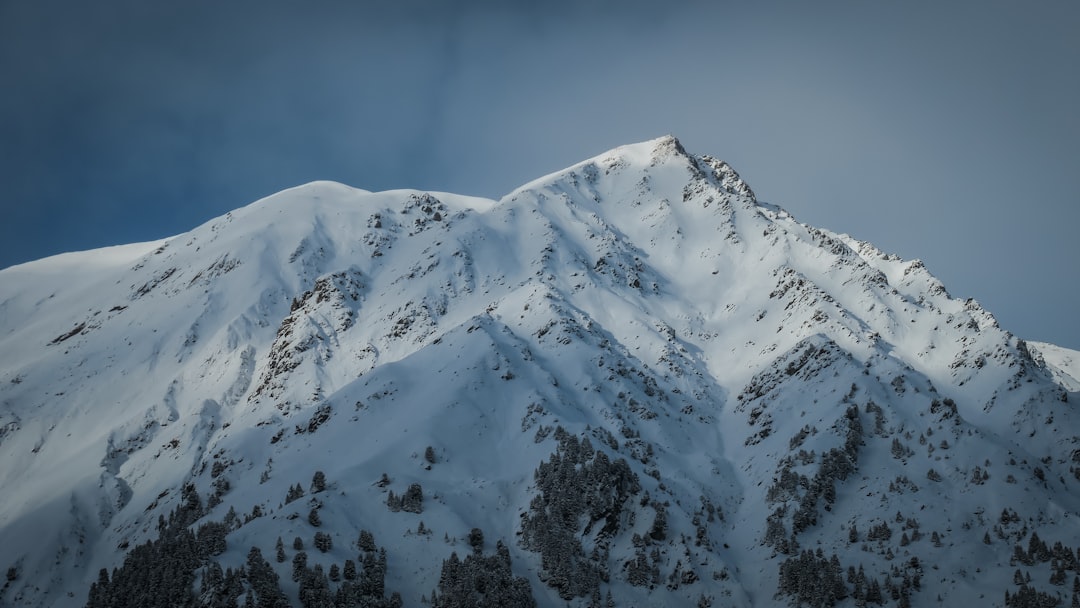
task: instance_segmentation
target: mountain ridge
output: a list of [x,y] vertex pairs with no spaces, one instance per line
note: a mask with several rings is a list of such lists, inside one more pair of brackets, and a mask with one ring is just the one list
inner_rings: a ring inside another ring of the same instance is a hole
[[[0,271],[0,462],[0,486],[23,497],[0,503],[0,564],[16,570],[0,601],[14,605],[82,605],[99,569],[118,567],[125,549],[154,538],[153,524],[188,487],[217,502],[195,521],[219,520],[228,508],[264,513],[229,531],[221,563],[237,565],[252,545],[270,555],[274,536],[331,534],[337,548],[308,560],[344,560],[358,529],[372,529],[389,554],[386,584],[412,606],[440,583],[439,565],[475,527],[502,542],[539,603],[589,602],[553,564],[570,560],[601,581],[585,591],[612,592],[616,603],[711,601],[744,605],[803,600],[794,567],[817,568],[796,546],[819,546],[885,581],[903,551],[948,575],[915,591],[910,571],[894,576],[897,588],[950,602],[979,599],[975,588],[1014,592],[1009,548],[988,554],[978,528],[1007,542],[1028,543],[1033,528],[1066,539],[1078,530],[1064,514],[1080,508],[1069,489],[1078,482],[1075,351],[1019,340],[973,300],[956,301],[919,261],[903,261],[854,238],[801,224],[778,206],[763,204],[726,162],[687,153],[669,136],[607,152],[524,185],[498,200],[407,190],[375,193],[320,181],[277,193],[169,239],[41,260]],[[558,488],[537,477],[536,463],[573,455],[580,470],[610,470],[573,446],[588,436],[610,462],[624,461],[646,496],[607,513],[601,534],[590,523],[576,531],[586,544],[579,559],[550,561],[546,542],[525,524],[554,513]],[[894,539],[848,543],[849,531],[902,511],[905,538],[925,507],[915,486],[955,509],[920,526],[989,560],[977,577],[962,560]],[[324,524],[317,528],[292,517],[299,506],[279,499],[318,469],[341,494],[317,500]],[[416,532],[417,522],[385,505],[414,483],[424,486],[426,526],[446,534],[444,544]],[[986,522],[986,506],[1024,513],[1024,532]],[[282,587],[295,605],[302,589],[282,571]],[[44,544],[28,533],[33,527],[54,532]],[[846,600],[855,602],[855,582],[846,581]]]

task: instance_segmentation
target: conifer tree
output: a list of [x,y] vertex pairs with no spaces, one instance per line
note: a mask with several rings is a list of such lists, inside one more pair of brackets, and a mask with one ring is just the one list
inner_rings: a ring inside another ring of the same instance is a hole
[[311,493],[318,493],[324,491],[326,487],[326,480],[325,475],[322,470],[318,470],[314,473],[311,485]]

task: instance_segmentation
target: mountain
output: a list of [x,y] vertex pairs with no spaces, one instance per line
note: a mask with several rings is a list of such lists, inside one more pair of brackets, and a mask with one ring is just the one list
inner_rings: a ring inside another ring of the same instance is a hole
[[0,271],[0,563],[8,573],[0,598],[2,606],[221,605],[427,605],[529,605],[712,605],[1041,605],[1052,598],[1075,602],[1080,544],[1080,353],[1014,337],[974,300],[955,300],[919,261],[906,261],[848,236],[802,224],[778,206],[760,202],[729,164],[686,152],[675,138],[666,137],[619,148],[522,186],[499,200],[406,190],[373,193],[330,182],[311,183],[268,197],[170,239],[46,258]]

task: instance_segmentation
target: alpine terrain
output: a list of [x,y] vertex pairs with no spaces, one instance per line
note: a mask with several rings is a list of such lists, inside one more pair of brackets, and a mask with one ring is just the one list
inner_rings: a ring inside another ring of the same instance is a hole
[[0,606],[621,606],[1079,606],[1080,580],[1080,352],[1014,337],[975,301],[954,299],[919,261],[902,260],[857,239],[800,223],[779,207],[761,202],[727,163],[687,153],[675,138],[665,137],[611,151],[525,185],[497,201],[435,192],[369,192],[325,181],[286,190],[169,239],[53,257],[0,270],[0,564]]

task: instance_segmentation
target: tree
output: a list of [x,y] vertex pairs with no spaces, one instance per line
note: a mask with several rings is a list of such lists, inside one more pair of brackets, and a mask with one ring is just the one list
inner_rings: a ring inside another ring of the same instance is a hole
[[293,561],[292,578],[293,581],[300,581],[307,567],[307,554],[303,550],[294,555]]
[[317,470],[314,474],[311,484],[311,492],[316,493],[324,491],[326,487],[326,481],[325,474],[321,470]]
[[321,526],[321,520],[317,508],[312,508],[309,513],[308,520],[309,524],[315,527]]
[[878,604],[880,605],[884,603],[884,599],[879,582],[876,578],[870,579],[870,582],[866,594],[866,602]]
[[865,537],[869,541],[883,541],[891,539],[892,532],[891,528],[884,521],[877,525],[872,527]]
[[[101,568],[99,574],[97,582],[91,584],[86,607],[89,608],[103,608],[108,605],[109,597],[109,576],[107,568]],[[14,581],[17,577],[17,570],[14,568],[9,568],[8,573],[8,582]]]
[[510,606],[526,608],[537,606],[527,579],[513,576],[509,552],[503,544],[498,542],[495,555],[484,557],[480,551],[467,556],[463,561],[454,553],[443,562],[438,584],[439,593],[433,592],[431,598],[432,608],[452,608],[468,606]]
[[[560,445],[547,461],[542,461],[534,472],[535,486],[538,491],[521,522],[521,545],[527,550],[541,553],[542,578],[566,601],[576,597],[589,598],[600,581],[608,578],[608,551],[605,545],[598,546],[596,551],[586,552],[581,539],[588,536],[612,537],[618,534],[622,526],[632,526],[633,511],[625,513],[631,497],[641,491],[640,482],[624,459],[612,461],[604,450],[595,447],[570,434],[563,427],[557,427],[554,434]],[[652,581],[652,566],[646,562],[641,570]],[[645,496],[640,505],[653,504],[654,509],[663,510]],[[662,519],[656,532],[666,531],[666,523]],[[647,540],[638,537],[643,545]]]
[[661,503],[654,501],[652,505],[655,511],[655,517],[649,532],[649,537],[656,541],[663,541],[666,537],[667,525],[666,510]]
[[474,552],[479,553],[483,551],[484,538],[483,531],[479,528],[474,527],[471,530],[468,537],[468,541]]
[[820,548],[816,553],[805,549],[796,557],[789,558],[780,564],[778,592],[785,595],[794,596],[797,604],[807,604],[813,606],[831,606],[850,595],[843,580],[843,573],[838,558],[834,555],[830,558],[826,558]]
[[421,513],[423,509],[422,505],[423,497],[423,493],[421,485],[417,483],[413,483],[408,488],[405,493],[401,498],[401,510],[412,513]]
[[373,552],[377,550],[374,538],[371,532],[365,529],[360,531],[357,545],[360,550],[366,552]]
[[246,565],[249,582],[258,599],[258,606],[263,606],[275,608],[288,606],[288,602],[280,588],[278,575],[270,565],[263,557],[260,550],[256,547],[252,547],[249,552]]
[[282,563],[286,560],[286,556],[282,539],[280,536],[277,539],[275,547],[276,551],[276,560],[278,563]]

